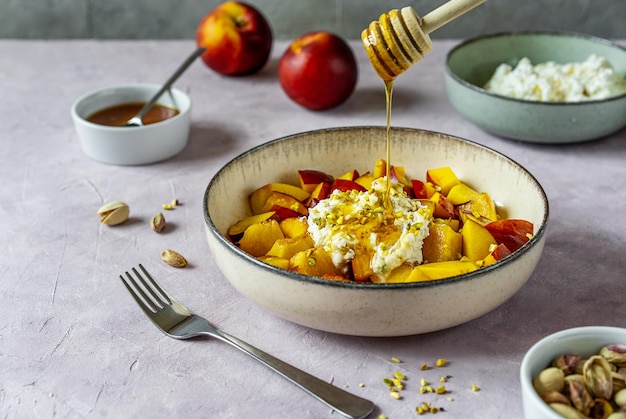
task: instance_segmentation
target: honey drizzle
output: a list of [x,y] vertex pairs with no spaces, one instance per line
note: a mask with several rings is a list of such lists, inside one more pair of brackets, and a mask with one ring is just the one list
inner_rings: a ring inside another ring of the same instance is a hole
[[391,116],[392,98],[394,79],[389,80],[384,80],[386,103],[386,186],[384,198],[384,206],[387,219],[393,219],[393,209],[390,196],[391,194]]

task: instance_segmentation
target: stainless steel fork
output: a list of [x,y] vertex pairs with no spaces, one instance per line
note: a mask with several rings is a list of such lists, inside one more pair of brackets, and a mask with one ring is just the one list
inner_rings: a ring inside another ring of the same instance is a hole
[[177,339],[187,339],[202,335],[206,335],[216,338],[232,345],[259,361],[289,380],[328,406],[349,418],[366,418],[373,410],[375,405],[370,401],[354,395],[317,378],[282,361],[266,353],[235,337],[215,328],[205,319],[192,313],[159,285],[143,266],[139,264],[140,273],[136,268],[132,268],[133,275],[127,271],[120,278],[132,296],[144,312],[160,330],[170,337]]

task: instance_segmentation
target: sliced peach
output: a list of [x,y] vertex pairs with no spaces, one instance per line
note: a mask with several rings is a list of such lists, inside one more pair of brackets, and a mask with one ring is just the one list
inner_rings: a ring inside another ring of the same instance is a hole
[[441,192],[436,192],[428,199],[435,203],[435,208],[433,214],[434,217],[443,218],[445,219],[450,218],[457,218],[454,207]]
[[432,182],[432,183],[441,187],[441,192],[445,195],[447,195],[450,189],[461,182],[451,168],[446,166],[446,167],[431,169],[427,170],[427,181]]
[[500,260],[504,259],[504,258],[512,253],[505,245],[501,243],[491,250],[491,252],[487,255],[483,261],[483,266],[488,266],[493,264]]
[[308,215],[308,210],[306,206],[301,202],[294,198],[288,195],[283,194],[279,192],[272,192],[267,199],[260,212],[265,212],[272,209],[276,206],[278,206],[290,209],[302,215]]
[[334,265],[330,256],[323,248],[317,247],[316,248],[308,249],[297,253],[290,258],[290,270],[303,274],[313,276],[322,277],[326,275],[341,275],[341,273]]
[[257,257],[265,255],[273,245],[276,240],[284,238],[284,236],[277,221],[273,219],[269,219],[260,223],[256,223],[249,226],[245,231],[239,243],[240,249],[253,256]]
[[411,184],[406,177],[404,167],[402,166],[394,166],[392,165],[390,169],[390,175],[391,179],[403,184],[404,185],[411,185]]
[[489,231],[483,226],[472,220],[467,220],[461,229],[461,233],[463,241],[463,256],[466,256],[469,260],[474,261],[482,260],[489,254],[491,247],[496,245],[496,241]]
[[289,259],[295,254],[301,251],[312,248],[314,245],[313,239],[308,235],[303,235],[295,237],[278,239],[277,239],[265,256],[272,256],[280,258]]
[[259,256],[258,259],[268,264],[282,269],[287,270],[289,269],[289,259],[279,258],[281,257],[267,256]]
[[343,192],[354,190],[361,191],[363,192],[368,191],[363,186],[354,181],[341,179],[337,178],[332,184],[330,189],[331,193],[335,190],[339,190]]
[[468,202],[459,206],[458,207],[459,216],[462,222],[465,223],[467,218],[471,218],[483,225],[498,219],[495,203],[488,194],[483,192],[479,194],[479,196]]
[[515,219],[509,219],[507,220],[500,220],[494,221],[486,225],[485,227],[493,236],[497,243],[503,243],[512,252],[517,250],[530,240],[533,234],[533,225],[530,221]]
[[338,177],[338,179],[348,180],[352,181],[356,180],[359,176],[359,172],[356,170],[351,170]]
[[276,214],[275,210],[266,212],[250,216],[238,221],[230,227],[227,232],[230,237],[235,237],[243,233],[250,225],[263,222],[275,216]]
[[309,193],[313,191],[318,184],[325,182],[330,184],[334,181],[334,177],[324,172],[317,170],[305,169],[307,170],[299,170],[298,173],[301,189],[302,189]]
[[320,200],[325,199],[329,196],[331,189],[331,184],[327,182],[320,182],[311,193],[309,200],[305,203],[310,207],[315,206]]
[[308,220],[304,217],[293,217],[280,220],[279,223],[281,229],[285,237],[295,237],[300,236],[307,233],[308,227]]
[[[387,283],[404,283],[412,272],[413,268],[410,264],[402,264],[391,271],[387,276],[384,282]],[[374,278],[373,281],[374,283]]]
[[[478,269],[477,265],[474,262],[466,260],[459,260],[457,261],[450,261],[431,263],[416,266],[415,269],[419,270],[421,274],[422,274],[430,280],[447,278],[472,272]],[[419,276],[415,275],[416,279]]]
[[447,195],[447,199],[455,206],[466,203],[470,201],[478,198],[480,194],[476,191],[470,187],[463,183],[459,183],[450,189]]
[[362,186],[367,190],[371,190],[373,181],[374,181],[374,176],[369,172],[368,172],[356,178],[355,182]]
[[373,172],[373,176],[375,179],[380,178],[386,176],[386,168],[387,164],[385,160],[380,158],[376,160]]
[[427,199],[428,197],[427,192],[426,185],[423,181],[415,179],[414,178],[411,182],[414,193],[415,198],[418,199]]
[[461,234],[453,230],[449,225],[442,223],[431,223],[429,227],[429,235],[424,239],[422,251],[424,260],[430,263],[435,262],[440,262],[460,259],[462,255],[462,246],[463,242]]
[[273,192],[278,192],[291,197],[301,202],[305,201],[309,198],[310,194],[301,188],[296,186],[284,183],[269,183],[254,191],[249,198],[251,209],[254,214],[259,213],[261,208],[265,206],[266,201]]

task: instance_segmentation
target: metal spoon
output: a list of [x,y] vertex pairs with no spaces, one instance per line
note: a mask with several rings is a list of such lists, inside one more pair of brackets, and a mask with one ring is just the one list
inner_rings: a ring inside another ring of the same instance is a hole
[[195,59],[205,51],[205,47],[199,47],[187,58],[170,78],[166,82],[162,87],[140,110],[137,114],[126,122],[124,126],[144,126],[142,119],[155,104],[164,92],[168,90],[171,86],[189,66]]

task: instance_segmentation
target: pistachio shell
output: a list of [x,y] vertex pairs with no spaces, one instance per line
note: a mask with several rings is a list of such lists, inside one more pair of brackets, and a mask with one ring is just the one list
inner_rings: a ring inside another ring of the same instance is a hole
[[165,228],[166,223],[165,218],[161,212],[158,212],[152,219],[150,225],[151,223],[151,229],[156,232],[159,233]]
[[552,366],[561,369],[566,375],[570,374],[574,372],[578,363],[580,359],[580,356],[572,354],[563,354],[553,360]]
[[128,219],[129,215],[129,206],[123,202],[119,201],[114,201],[104,205],[99,209],[97,213],[100,217],[100,222],[109,225],[115,225],[120,224],[124,222]]
[[600,351],[600,355],[604,357],[608,362],[617,365],[621,365],[626,364],[626,345],[614,344],[603,346],[603,348]]
[[568,397],[572,404],[577,410],[585,415],[588,415],[594,403],[593,399],[586,386],[583,376],[578,374],[573,374],[565,378],[565,395]]
[[555,391],[549,391],[544,393],[540,396],[545,403],[549,404],[556,403],[560,403],[569,405],[571,404],[569,399],[562,393]]
[[589,415],[591,418],[598,419],[606,419],[609,415],[613,413],[613,408],[611,404],[607,400],[601,399],[595,399],[593,407]]
[[586,384],[589,391],[594,397],[609,400],[611,399],[613,391],[613,381],[611,368],[607,360],[603,357],[599,355],[595,355],[586,360],[583,370],[583,376]]
[[626,388],[626,377],[623,375],[617,372],[612,372],[613,390],[614,394],[623,389]]
[[167,249],[162,252],[161,255],[162,260],[169,265],[178,268],[182,268],[186,266],[187,262],[185,258],[177,252],[172,250]]

